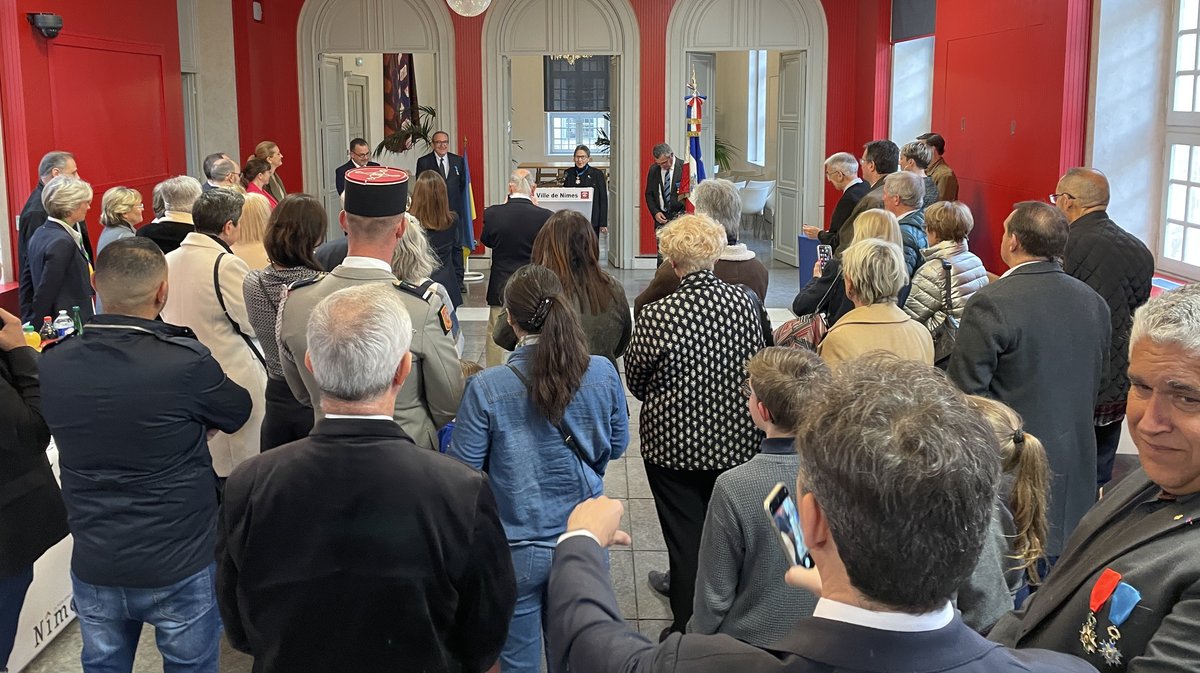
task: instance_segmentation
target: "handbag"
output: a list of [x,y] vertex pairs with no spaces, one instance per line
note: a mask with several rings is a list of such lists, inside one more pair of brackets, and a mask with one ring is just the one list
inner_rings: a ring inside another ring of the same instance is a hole
[[947,368],[949,360],[956,347],[959,322],[952,314],[951,285],[952,265],[946,260],[942,259],[941,262],[944,273],[944,283],[942,308],[945,313],[945,320],[932,330],[932,336],[934,347],[934,365],[943,370]]
[[807,349],[815,352],[828,332],[828,326],[826,316],[821,309],[825,305],[830,293],[840,280],[841,275],[839,271],[838,277],[834,279],[827,291],[817,305],[817,309],[811,313],[786,322],[773,332],[775,346]]
[[250,337],[243,331],[238,323],[229,314],[225,304],[219,282],[219,270],[221,259],[229,253],[222,252],[218,256],[214,265],[213,280],[214,291],[220,307],[228,321],[235,331],[246,344],[255,357],[260,363],[263,366],[264,370],[268,369],[263,355]]

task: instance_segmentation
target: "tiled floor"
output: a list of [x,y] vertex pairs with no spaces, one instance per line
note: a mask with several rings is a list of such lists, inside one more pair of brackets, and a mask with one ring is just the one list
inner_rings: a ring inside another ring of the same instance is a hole
[[[626,456],[610,463],[605,479],[606,494],[625,500],[626,512],[623,528],[632,534],[632,548],[618,548],[611,551],[611,574],[622,614],[643,633],[654,639],[670,622],[671,613],[667,600],[650,588],[646,578],[649,570],[664,570],[668,567],[666,549],[641,458],[638,425],[641,403],[629,396],[631,416],[631,441]],[[470,285],[460,317],[465,339],[464,358],[483,363],[486,326],[486,281]],[[75,673],[82,670],[79,659],[81,642],[77,623],[73,623],[24,670],[30,673]],[[773,309],[772,321],[778,326],[780,318],[790,315],[786,310],[798,289],[798,277],[794,268],[775,262],[768,265],[771,271],[766,307]],[[162,671],[162,661],[154,645],[152,629],[143,632],[134,669],[135,673]],[[623,284],[630,301],[647,286],[654,273],[650,270],[609,270]],[[248,673],[251,669],[251,658],[222,644],[221,673]],[[763,260],[768,258],[768,242],[747,241]]]

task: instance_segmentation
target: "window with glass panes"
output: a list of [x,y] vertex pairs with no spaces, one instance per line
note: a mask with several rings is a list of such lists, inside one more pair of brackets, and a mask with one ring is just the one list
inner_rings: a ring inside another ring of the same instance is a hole
[[546,145],[548,155],[572,155],[577,145],[587,145],[594,152],[600,150],[596,139],[607,136],[609,128],[607,116],[609,109],[609,72],[610,56],[580,57],[571,60],[546,56],[544,60],[544,103],[546,115]]
[[1167,176],[1165,192],[1166,205],[1158,248],[1159,265],[1164,269],[1190,277],[1200,277],[1200,47],[1200,0],[1177,0],[1173,24],[1174,42],[1171,65],[1172,73],[1167,120]]

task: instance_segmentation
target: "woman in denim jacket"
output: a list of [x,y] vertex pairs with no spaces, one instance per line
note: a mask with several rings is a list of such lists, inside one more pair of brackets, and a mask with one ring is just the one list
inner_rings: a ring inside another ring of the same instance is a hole
[[556,274],[541,265],[526,265],[513,274],[504,290],[508,321],[519,340],[508,364],[489,368],[467,381],[448,454],[488,473],[512,553],[518,588],[518,600],[500,661],[504,673],[540,672],[543,635],[542,611],[555,544],[565,528],[569,513],[579,502],[603,494],[603,477],[608,461],[621,457],[628,443],[628,412],[621,380],[612,362],[605,357],[588,355],[588,340]]

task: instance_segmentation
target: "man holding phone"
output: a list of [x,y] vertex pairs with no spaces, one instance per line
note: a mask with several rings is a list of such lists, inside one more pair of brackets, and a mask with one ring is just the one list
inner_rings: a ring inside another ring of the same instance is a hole
[[951,597],[975,567],[993,511],[1000,468],[995,436],[961,394],[933,368],[880,353],[843,363],[807,411],[796,432],[799,469],[797,487],[801,532],[817,569],[792,568],[786,573],[789,585],[819,587],[821,594],[812,617],[805,618],[767,650],[729,637],[672,634],[656,646],[622,620],[605,562],[604,547],[631,542],[618,528],[623,505],[602,496],[577,506],[557,547],[549,590],[550,668],[555,671],[568,663],[576,673],[608,672],[735,671],[742,673],[847,670],[867,672],[911,673],[932,671],[974,673],[1019,670],[1035,673],[1094,673],[1094,667],[1073,657],[1041,650],[1013,651],[988,641],[965,625],[951,604]]
[[[793,429],[829,377],[829,368],[815,353],[802,349],[771,347],[759,351],[746,365],[749,376],[745,390],[749,411],[757,427],[765,433],[758,456],[718,476],[710,501],[701,542],[693,614],[688,624],[688,633],[710,634],[723,633],[763,648],[786,636],[801,618],[811,616],[817,598],[808,591],[788,586],[783,580],[787,569],[803,557],[801,532],[788,517],[789,490],[795,483],[800,460],[793,447]],[[764,513],[764,499],[770,493],[780,504]],[[789,555],[781,543],[792,546]],[[783,488],[777,492],[771,489],[778,485]]]

